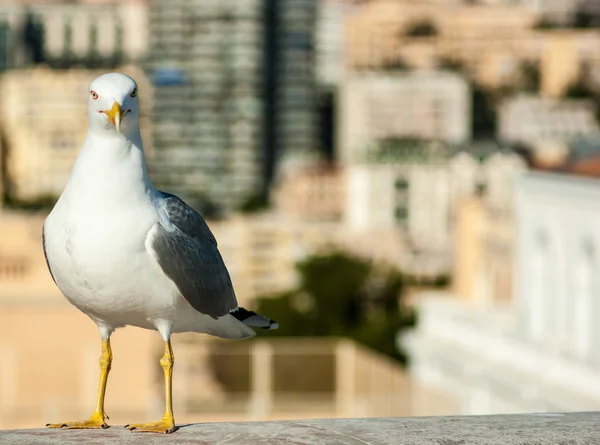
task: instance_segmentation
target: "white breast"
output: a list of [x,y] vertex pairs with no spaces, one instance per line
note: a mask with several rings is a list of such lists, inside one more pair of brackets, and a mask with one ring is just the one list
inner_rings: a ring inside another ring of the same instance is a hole
[[45,223],[45,246],[50,268],[59,288],[71,303],[95,319],[103,321],[115,327],[130,324],[145,327],[148,319],[169,311],[176,301],[171,284],[165,281],[147,252],[144,244],[148,233],[157,220],[158,216],[153,201],[156,191],[146,179],[140,164],[144,160],[134,152],[128,157],[128,153],[117,152],[116,159],[106,159],[106,154],[99,151],[86,153],[82,152],[66,189]]
[[[47,219],[45,227],[46,248],[49,264],[58,286],[69,301],[84,312],[104,320],[126,317],[129,312],[144,319],[156,308],[151,305],[159,276],[153,273],[151,260],[144,247],[145,235],[150,229],[150,212],[136,221],[136,216],[141,216],[139,212],[135,214],[124,212],[111,219],[90,215],[85,220],[67,217],[68,213],[58,208]],[[140,324],[134,319],[124,320],[119,324]],[[159,301],[158,306],[168,306],[168,301],[161,305]]]

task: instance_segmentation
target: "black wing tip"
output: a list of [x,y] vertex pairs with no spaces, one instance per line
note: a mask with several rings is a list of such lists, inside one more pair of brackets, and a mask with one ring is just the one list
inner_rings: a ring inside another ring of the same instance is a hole
[[233,316],[238,320],[249,326],[263,329],[268,330],[274,330],[279,328],[279,324],[275,321],[269,318],[252,311],[250,311],[242,307],[238,307],[229,313]]

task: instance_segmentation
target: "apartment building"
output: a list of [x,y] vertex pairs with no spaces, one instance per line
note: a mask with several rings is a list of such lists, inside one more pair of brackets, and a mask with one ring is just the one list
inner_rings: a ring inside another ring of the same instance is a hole
[[343,164],[359,161],[365,157],[369,149],[379,141],[386,139],[406,139],[415,138],[440,141],[454,144],[465,143],[471,139],[471,107],[470,88],[466,80],[456,73],[440,71],[418,71],[409,73],[384,73],[380,72],[356,73],[346,78],[340,88],[338,132],[338,157]]

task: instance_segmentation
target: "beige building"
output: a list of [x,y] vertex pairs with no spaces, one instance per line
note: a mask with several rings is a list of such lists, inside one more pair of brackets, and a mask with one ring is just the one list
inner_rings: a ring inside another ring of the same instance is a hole
[[255,297],[286,291],[297,286],[295,264],[307,256],[320,250],[334,246],[339,238],[339,225],[334,222],[294,222],[272,212],[253,216],[237,215],[223,221],[209,223],[219,243],[219,247],[225,260],[235,285],[239,301],[245,304]]
[[[446,11],[441,27],[440,40],[442,55],[452,60],[459,61],[468,69],[484,84],[500,83],[506,79],[514,78],[519,62],[527,57],[531,40],[531,29],[536,22],[537,16],[528,9],[518,5],[490,5],[462,6],[453,11]],[[498,63],[491,79],[485,78],[487,63]]]
[[[583,63],[597,65],[600,43],[600,33],[596,30],[575,30],[535,29],[537,25],[547,12],[553,8],[547,0],[536,2],[521,2],[491,1],[470,5],[465,2],[419,2],[396,0],[374,0],[363,4],[346,19],[346,68],[351,71],[405,65],[416,68],[444,66],[449,63],[457,64],[482,85],[494,88],[522,81],[523,68],[525,64],[538,66],[542,82],[541,89],[543,94],[551,96],[564,92],[565,88],[576,79]],[[564,3],[558,10],[572,12],[572,4]],[[427,24],[428,31],[415,32],[416,25]]]
[[[517,5],[464,5],[459,2],[439,2],[442,3],[377,0],[367,3],[348,18],[346,31],[348,44],[347,68],[356,70],[383,67],[401,61],[417,67],[437,65],[446,60],[458,61],[484,82],[485,63],[489,60],[496,60],[500,56],[520,57],[527,48],[522,44],[529,38],[530,28],[534,25],[537,15],[528,8]],[[431,31],[424,33],[414,32],[416,24],[429,24]],[[510,59],[500,70],[510,70]]]
[[600,83],[600,31],[595,28],[578,30],[574,29],[563,29],[543,31],[537,31],[535,35],[536,43],[534,55],[540,62],[541,86],[541,94],[547,97],[556,98],[564,94],[570,86],[583,78],[597,88]]
[[[390,0],[378,0],[363,3],[358,9],[348,16],[346,23],[346,65],[349,70],[373,69],[392,64],[401,56],[401,50],[404,43],[410,44],[410,36],[405,36],[408,25],[414,22],[425,19],[436,25],[439,18],[437,11],[447,9],[442,5],[435,5],[431,2],[409,2]],[[420,43],[429,43],[434,44],[438,40],[434,38]],[[420,45],[422,50],[426,45]]]
[[578,46],[578,36],[576,33],[554,32],[545,39],[544,46],[541,56],[540,64],[541,80],[541,90],[545,96],[556,98],[562,96],[568,87],[579,79],[580,73],[580,52]]
[[339,221],[300,220],[276,211],[251,216],[237,215],[225,221],[210,222],[211,228],[214,232],[236,288],[238,299],[243,304],[250,304],[255,297],[272,295],[295,288],[298,284],[298,277],[295,264],[311,255],[341,249],[362,257],[388,264],[396,264],[404,242],[402,233],[394,227],[353,227]]
[[[11,186],[11,197],[16,200],[31,201],[48,196],[58,197],[66,184],[72,166],[87,132],[87,99],[89,82],[105,71],[77,69],[58,71],[41,67],[24,70],[11,70],[0,76],[0,125],[5,138],[7,157],[6,169]],[[141,102],[141,114],[140,121],[146,152],[151,155],[151,136],[149,132],[149,112],[151,108],[152,93],[150,84],[140,69],[133,67],[122,67],[119,71],[129,74],[139,83]]]
[[512,209],[495,209],[485,200],[473,198],[461,205],[460,212],[455,231],[455,246],[453,280],[453,289],[458,297],[468,300],[483,300],[499,304],[508,303],[512,294],[514,259],[514,217]]
[[512,294],[514,261],[515,225],[514,189],[519,178],[526,173],[527,168],[523,159],[515,154],[495,154],[487,160],[480,173],[486,191],[482,195],[468,197],[457,203],[456,221],[453,230],[454,247],[453,252],[453,291],[459,298],[500,305],[509,301]]
[[285,214],[287,218],[300,221],[340,221],[342,212],[345,189],[343,181],[343,168],[323,163],[316,163],[289,171],[275,187],[272,193],[274,204],[278,212]]

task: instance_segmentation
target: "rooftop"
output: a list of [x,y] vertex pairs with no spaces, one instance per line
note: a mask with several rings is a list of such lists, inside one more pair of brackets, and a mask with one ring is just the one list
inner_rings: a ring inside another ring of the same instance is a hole
[[3,445],[82,444],[185,444],[191,445],[230,444],[308,444],[312,445],[331,444],[395,444],[475,445],[564,444],[597,444],[600,436],[600,413],[555,413],[452,417],[344,419],[234,423],[211,423],[183,425],[171,436],[136,434],[119,427],[113,427],[107,430],[55,430],[41,429],[0,431],[0,441]]

